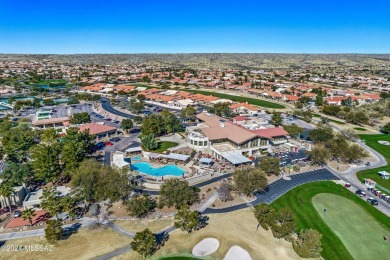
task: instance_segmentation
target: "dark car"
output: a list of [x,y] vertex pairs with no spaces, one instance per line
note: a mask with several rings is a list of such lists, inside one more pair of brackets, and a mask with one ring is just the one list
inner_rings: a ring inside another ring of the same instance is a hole
[[95,145],[95,149],[98,150],[104,147],[106,145],[102,142],[100,142]]
[[17,218],[21,217],[21,212],[19,210],[15,210],[17,211],[14,211],[14,217]]
[[366,196],[366,193],[365,192],[361,190],[358,190],[354,193],[357,195],[361,197]]
[[112,138],[108,141],[113,142],[117,142],[121,140],[119,137],[115,137],[113,138]]
[[139,133],[141,130],[138,128],[134,128],[136,129],[132,129],[131,128],[130,133]]
[[375,206],[378,205],[378,201],[375,199],[371,197],[367,199],[367,202],[370,203],[370,204]]

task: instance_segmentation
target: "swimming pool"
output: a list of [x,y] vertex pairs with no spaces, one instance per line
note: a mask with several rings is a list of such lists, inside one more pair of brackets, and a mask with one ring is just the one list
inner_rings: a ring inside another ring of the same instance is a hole
[[137,160],[141,160],[142,158],[142,156],[138,155],[134,156],[131,158],[131,159],[135,161]]
[[151,167],[150,163],[144,162],[138,162],[131,165],[131,169],[139,172],[153,176],[164,176],[168,175],[177,176],[182,176],[185,172],[186,171],[182,169],[175,165],[169,165],[157,168]]

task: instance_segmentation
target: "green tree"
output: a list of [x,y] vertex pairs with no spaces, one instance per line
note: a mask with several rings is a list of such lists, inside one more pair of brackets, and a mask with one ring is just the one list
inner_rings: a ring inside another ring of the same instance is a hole
[[61,160],[63,164],[64,171],[64,175],[67,177],[72,175],[83,160],[84,160],[86,153],[85,147],[84,147],[82,142],[78,142],[77,140],[72,140],[64,143],[62,148],[61,155]]
[[86,112],[80,112],[82,113],[77,113],[73,114],[70,118],[70,123],[73,124],[81,124],[90,123],[91,121],[90,115]]
[[11,202],[10,198],[12,194],[13,195],[15,191],[14,190],[11,186],[5,183],[1,183],[3,184],[0,184],[0,196],[7,198],[8,202],[9,210],[11,213],[12,209]]
[[291,124],[293,125],[284,125],[283,128],[286,132],[287,131],[292,138],[298,138],[304,131],[304,129],[300,127],[295,124]]
[[169,207],[175,206],[176,208],[180,208],[180,206],[185,205],[191,205],[199,200],[199,189],[194,187],[189,187],[188,182],[175,178],[171,178],[173,179],[169,179],[162,184],[160,190],[160,199],[159,203],[162,205],[165,205]]
[[275,215],[276,214],[274,209],[272,206],[262,203],[255,207],[255,209],[254,214],[260,226],[266,230],[267,230],[272,227],[274,221]]
[[32,225],[32,220],[35,215],[36,217],[35,210],[33,209],[30,208],[23,210],[21,214],[22,219],[24,220],[28,220],[31,227]]
[[53,244],[54,243],[62,239],[63,235],[63,232],[61,220],[49,220],[45,223],[47,224],[45,231],[45,236],[48,242]]
[[136,196],[130,199],[127,203],[127,210],[130,216],[135,216],[139,218],[146,216],[146,215],[154,210],[156,206],[156,201],[148,195],[146,194],[141,194],[143,195]]
[[333,129],[329,126],[321,123],[319,123],[315,129],[311,130],[308,134],[308,136],[312,141],[321,143],[333,139],[334,135],[333,133]]
[[54,182],[58,181],[62,173],[62,169],[60,161],[61,148],[62,148],[60,143],[54,143],[52,144],[40,144],[34,147],[31,154],[32,162],[32,166],[35,178],[38,180],[49,182]]
[[111,202],[115,202],[127,196],[131,191],[131,186],[128,177],[126,173],[117,169],[102,164],[92,159],[88,159],[83,161],[72,176],[71,185],[76,198],[84,201],[85,205],[92,203],[108,200]]
[[309,155],[312,162],[312,164],[323,165],[330,159],[330,155],[329,151],[325,148],[321,146],[317,146],[312,149],[312,150],[307,152],[308,156]]
[[293,247],[295,251],[300,257],[307,258],[319,258],[322,250],[321,245],[322,234],[317,231],[313,229],[305,229],[307,230],[302,230],[299,234],[299,235],[298,239],[294,240],[293,245]]
[[272,224],[272,225],[271,229],[274,236],[275,237],[281,239],[279,238],[284,238],[289,241],[291,241],[291,235],[294,230],[295,230],[296,226],[294,219],[293,211],[288,208],[284,208],[277,212],[275,216],[275,220]]
[[227,117],[231,117],[232,115],[232,110],[230,108],[230,103],[215,103],[213,107],[214,113],[219,116]]
[[316,97],[315,104],[316,106],[320,106],[323,105],[324,101],[322,94],[318,94]]
[[272,114],[272,115],[270,123],[275,126],[280,126],[282,125],[283,119],[280,113],[275,111]]
[[130,110],[138,114],[139,113],[145,108],[143,103],[141,102],[136,102],[132,104],[130,108],[132,109]]
[[12,186],[20,186],[24,184],[27,188],[33,181],[33,177],[34,177],[32,172],[31,165],[28,163],[18,163],[10,162],[8,163],[7,163],[5,168],[2,174],[2,177],[4,181]]
[[386,134],[390,134],[390,122],[388,122],[388,123],[384,125],[381,129],[382,132]]
[[154,254],[157,248],[157,244],[156,235],[148,228],[140,232],[137,232],[134,237],[132,242],[130,243],[131,247],[134,251],[138,253],[144,258],[145,258]]
[[244,194],[248,196],[252,194],[254,192],[262,190],[267,186],[267,180],[266,176],[262,170],[258,169],[245,169],[243,170],[236,170],[233,174],[233,179],[235,183],[235,189],[239,192]]
[[266,158],[262,158],[260,162],[260,169],[264,171],[268,176],[273,175],[279,175],[280,171],[280,162],[278,158],[268,157],[264,157]]
[[365,151],[366,150],[357,144],[352,144],[346,149],[345,154],[345,159],[350,163],[351,163],[364,158],[368,156],[369,154]]
[[368,124],[370,120],[366,113],[362,111],[358,111],[356,112],[351,112],[347,113],[346,117],[346,121],[353,124],[359,124],[357,125],[364,124]]
[[51,216],[55,216],[57,217],[59,213],[61,213],[62,208],[61,201],[61,197],[57,195],[57,190],[53,187],[49,187],[51,188],[44,188],[43,191],[41,199],[41,204],[40,206],[48,212]]
[[137,97],[137,99],[141,102],[145,100],[145,95],[141,94],[138,94]]
[[144,148],[148,150],[153,150],[157,149],[159,145],[158,144],[155,139],[155,138],[154,134],[151,133],[145,136],[144,134],[141,138],[141,143]]
[[179,114],[180,117],[187,121],[189,119],[193,119],[195,117],[196,113],[196,112],[195,108],[188,106],[190,107],[187,107],[181,110]]
[[40,142],[40,134],[36,131],[32,131],[28,125],[19,125],[10,129],[10,130],[3,134],[3,137],[1,141],[4,149],[4,152],[7,156],[7,161],[12,162],[18,163],[25,162],[29,161],[30,157],[30,149],[35,145]]
[[67,212],[68,212],[70,219],[71,220],[72,220],[76,217],[76,213],[75,211],[76,207],[76,203],[77,203],[76,199],[70,196],[66,196],[60,199],[62,200],[60,200],[62,211]]
[[55,141],[58,137],[58,135],[57,131],[53,128],[48,128],[50,129],[43,130],[41,134],[41,140],[46,143],[51,143]]
[[142,81],[148,83],[152,82],[151,81],[151,79],[149,77],[145,75],[145,76],[142,77]]
[[175,218],[174,226],[179,229],[186,232],[187,234],[198,228],[200,225],[200,221],[199,216],[200,218],[200,213],[197,211],[191,211],[188,205],[182,205],[176,214],[174,220]]
[[123,119],[121,122],[121,127],[124,131],[128,133],[131,129],[133,129],[134,126],[132,120],[130,119]]

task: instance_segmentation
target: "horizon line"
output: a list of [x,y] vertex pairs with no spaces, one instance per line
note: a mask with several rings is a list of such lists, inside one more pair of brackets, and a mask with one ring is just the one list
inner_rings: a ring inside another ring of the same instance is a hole
[[178,55],[201,54],[283,54],[292,55],[296,54],[307,55],[390,55],[390,52],[386,53],[376,53],[354,52],[176,52],[178,53],[172,52],[142,52],[136,53],[138,52],[132,53],[103,53],[98,52],[94,53],[0,53],[0,55]]

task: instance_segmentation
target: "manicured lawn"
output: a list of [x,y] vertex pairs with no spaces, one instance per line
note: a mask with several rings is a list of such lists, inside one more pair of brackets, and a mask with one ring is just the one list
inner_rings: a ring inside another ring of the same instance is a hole
[[[375,135],[359,135],[360,139],[364,140],[368,146],[379,152],[386,160],[389,165],[390,161],[390,146],[383,145],[377,142],[380,141],[390,141],[390,135],[379,134]],[[379,171],[385,171],[390,172],[390,166],[388,165],[383,167],[361,171],[357,173],[357,177],[362,181],[367,178],[369,178],[377,182],[377,183],[385,188],[390,190],[390,180],[385,180],[381,178],[378,174]]]
[[353,129],[356,129],[354,130],[361,131],[367,131],[365,128],[357,127]]
[[319,118],[322,117],[321,115],[317,114],[313,114],[313,117]]
[[160,87],[148,85],[143,83],[133,83],[131,84],[126,84],[129,85],[140,87],[145,87],[149,89],[152,88],[158,88]]
[[159,147],[156,149],[152,151],[154,152],[161,153],[165,151],[170,148],[174,147],[178,145],[179,144],[175,142],[165,141],[160,141],[159,143],[158,141]]
[[221,98],[226,99],[227,99],[238,102],[247,102],[250,104],[262,107],[269,108],[277,109],[281,109],[285,108],[285,106],[267,101],[258,99],[231,95],[221,93],[211,92],[200,90],[196,90],[190,89],[192,90],[186,90],[184,91],[206,95],[210,95]]
[[[377,256],[390,254],[390,247],[383,237],[385,235],[389,235],[389,229],[381,225],[368,213],[361,207],[352,201],[337,195],[331,194],[323,193],[314,196],[312,200],[314,206],[324,222],[332,229],[341,240],[352,256],[356,259],[375,259]],[[323,211],[326,207],[326,212]]]
[[338,124],[344,125],[345,123],[346,122],[342,122],[337,120],[331,119],[329,118],[328,120],[331,122]]
[[[298,231],[304,229],[310,228],[315,229],[323,234],[322,243],[323,250],[320,254],[326,259],[353,259],[352,255],[349,252],[336,232],[324,222],[314,206],[311,199],[318,194],[326,193],[340,196],[347,199],[356,204],[356,206],[369,215],[383,228],[390,232],[390,219],[384,214],[342,186],[330,181],[323,181],[302,185],[290,191],[271,204],[273,206],[277,209],[285,208],[289,208],[294,211],[297,224]],[[349,218],[349,215],[345,215],[344,218]],[[363,247],[367,245],[359,245]],[[362,225],[368,223],[361,223]]]
[[47,80],[42,80],[36,83],[33,84],[38,85],[49,85],[51,83],[59,84],[60,83],[65,85],[66,84],[66,80],[62,79],[45,79]]

